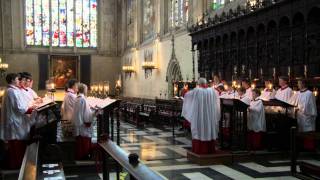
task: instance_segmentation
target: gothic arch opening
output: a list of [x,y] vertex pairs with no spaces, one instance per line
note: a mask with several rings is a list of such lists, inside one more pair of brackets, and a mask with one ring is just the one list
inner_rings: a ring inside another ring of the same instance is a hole
[[171,59],[168,65],[167,69],[166,78],[168,85],[169,96],[170,98],[173,94],[173,82],[177,82],[182,80],[182,77],[179,63],[176,58],[172,59]]

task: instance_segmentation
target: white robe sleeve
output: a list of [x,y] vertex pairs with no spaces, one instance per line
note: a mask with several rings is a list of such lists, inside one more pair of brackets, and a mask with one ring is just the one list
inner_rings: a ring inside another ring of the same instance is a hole
[[253,131],[256,132],[262,132],[266,131],[266,127],[265,114],[263,103],[261,100],[257,100],[259,101],[252,101],[250,104],[249,111],[248,128],[248,129]]
[[184,97],[183,102],[183,104],[181,116],[185,118],[185,119],[191,123],[191,114],[193,107],[192,109],[193,103],[193,97],[194,91],[192,90],[188,92],[187,92]]
[[317,116],[317,111],[316,100],[312,93],[309,93],[307,100],[307,101],[306,107],[308,108],[304,108],[303,114],[304,113],[307,115],[313,116]]
[[74,121],[75,127],[75,135],[77,136],[82,135],[80,136],[91,137],[92,135],[92,127],[87,127],[86,128],[85,123],[90,123],[93,121],[94,113],[90,108],[88,103],[87,103],[85,98],[81,97],[78,97],[76,101],[74,106],[74,110],[72,118],[73,123]]

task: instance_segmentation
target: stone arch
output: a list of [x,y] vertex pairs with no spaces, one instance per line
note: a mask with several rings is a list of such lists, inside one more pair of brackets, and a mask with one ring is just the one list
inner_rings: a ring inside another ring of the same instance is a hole
[[168,85],[168,89],[170,96],[172,95],[171,92],[173,92],[173,82],[183,81],[181,80],[183,80],[179,63],[177,59],[175,57],[174,59],[170,59],[170,61],[167,67],[166,78]]

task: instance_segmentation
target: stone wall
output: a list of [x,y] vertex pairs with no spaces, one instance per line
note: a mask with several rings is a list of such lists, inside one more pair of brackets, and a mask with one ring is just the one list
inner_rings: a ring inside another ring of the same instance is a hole
[[[141,42],[140,34],[141,19],[137,18],[136,21],[137,28],[135,33],[137,42],[136,48],[128,49],[124,48],[122,58],[122,64],[125,64],[126,59],[131,58],[136,72],[129,78],[125,78],[125,74],[123,72],[124,96],[142,97],[149,98],[160,97],[160,92],[168,91],[168,82],[166,82],[167,68],[171,55],[172,50],[171,39],[167,25],[167,21],[168,16],[165,14],[169,11],[165,5],[170,0],[159,0],[156,9],[156,19],[157,31],[155,33],[160,35],[159,39],[155,38],[148,42]],[[192,68],[191,38],[187,32],[186,27],[183,27],[178,30],[174,31],[175,39],[175,47],[176,57],[179,62],[182,77],[184,81],[188,80],[192,80],[193,75]],[[204,12],[209,11],[212,17],[216,14],[221,14],[223,11],[228,12],[230,8],[235,10],[238,5],[244,6],[246,1],[244,0],[236,0],[231,2],[227,2],[224,7],[219,9],[214,12],[210,12],[209,7],[209,0],[190,0],[189,24],[195,23],[202,18]],[[154,59],[159,69],[154,70],[151,77],[145,78],[144,70],[142,68],[142,64],[144,60],[144,51],[147,49],[153,49]],[[197,64],[197,51],[195,54],[195,78],[198,79]],[[137,17],[141,17],[141,8],[138,7],[137,13]]]

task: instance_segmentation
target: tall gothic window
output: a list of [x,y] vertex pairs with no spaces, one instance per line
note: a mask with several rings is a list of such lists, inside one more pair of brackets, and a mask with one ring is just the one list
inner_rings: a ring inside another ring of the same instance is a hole
[[189,0],[171,0],[170,3],[171,3],[170,8],[171,6],[170,17],[170,23],[171,27],[180,27],[188,22],[189,10]]
[[29,46],[42,46],[65,47],[97,47],[97,0],[25,0],[25,34],[26,44]]
[[135,5],[136,1],[134,0],[127,0],[127,47],[130,47],[134,45],[135,32],[134,25],[134,19],[136,11]]

